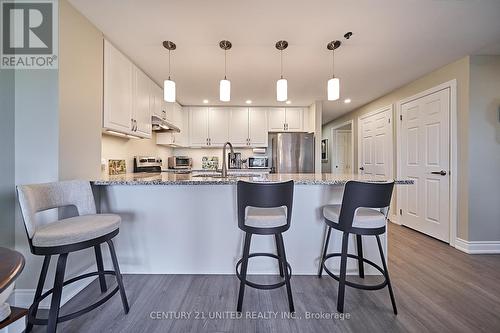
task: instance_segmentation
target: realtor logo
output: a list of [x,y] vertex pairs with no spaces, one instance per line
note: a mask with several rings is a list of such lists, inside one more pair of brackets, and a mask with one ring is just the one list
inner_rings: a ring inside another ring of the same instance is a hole
[[39,1],[33,0],[29,1],[23,0],[0,0],[1,34],[1,55],[0,68],[28,69],[50,69],[57,68],[58,60],[57,62],[58,36],[57,32],[58,26],[58,17],[57,0],[51,0]]

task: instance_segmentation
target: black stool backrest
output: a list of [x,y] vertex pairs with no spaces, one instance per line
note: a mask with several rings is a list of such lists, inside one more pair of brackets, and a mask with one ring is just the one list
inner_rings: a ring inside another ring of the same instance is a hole
[[289,229],[292,213],[293,198],[294,186],[294,182],[291,180],[286,182],[272,183],[255,183],[242,181],[238,181],[237,186],[238,218],[238,225],[240,229],[245,229],[245,211],[247,206],[262,208],[269,208],[285,206],[287,210],[287,224],[286,229]]
[[380,183],[372,183],[352,181],[348,181],[345,186],[339,220],[339,226],[344,230],[350,229],[352,226],[354,216],[357,208],[363,207],[366,208],[376,208],[380,209],[389,208],[394,185],[394,182]]

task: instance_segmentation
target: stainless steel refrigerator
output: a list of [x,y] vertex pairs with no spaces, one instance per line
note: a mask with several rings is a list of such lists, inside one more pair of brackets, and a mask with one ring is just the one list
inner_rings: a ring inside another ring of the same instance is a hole
[[315,173],[314,162],[314,153],[315,149],[314,140],[314,133],[282,132],[270,133],[269,138],[268,156],[271,162],[270,166],[273,173]]

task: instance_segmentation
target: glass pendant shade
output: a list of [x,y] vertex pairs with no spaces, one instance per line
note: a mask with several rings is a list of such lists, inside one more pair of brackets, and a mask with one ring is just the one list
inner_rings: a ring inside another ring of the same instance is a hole
[[328,100],[330,101],[334,101],[339,99],[340,97],[340,80],[337,78],[333,78],[329,80],[328,79],[327,92]]
[[169,79],[164,81],[164,100],[167,102],[175,102],[176,100],[176,86],[175,82]]
[[276,95],[277,101],[278,101],[282,102],[287,100],[288,99],[287,94],[287,80],[282,78],[278,80],[277,79],[276,88]]
[[221,80],[220,81],[220,101],[226,102],[230,101],[230,96],[231,84],[229,80],[225,79]]

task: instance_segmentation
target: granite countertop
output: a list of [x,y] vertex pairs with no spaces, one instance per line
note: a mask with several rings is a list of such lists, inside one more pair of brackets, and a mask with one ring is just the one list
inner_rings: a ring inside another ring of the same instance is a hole
[[[211,176],[196,174],[179,174],[167,172],[161,173],[133,173],[118,175],[104,175],[99,179],[91,181],[93,184],[101,186],[106,185],[231,185],[236,184],[238,180],[257,182],[279,182],[293,180],[296,185],[343,185],[350,180],[370,182],[382,182],[387,180],[381,177],[365,176],[363,175],[339,174],[261,174],[254,176],[242,174],[243,175],[231,175],[227,178],[218,178]],[[395,180],[396,184],[413,184],[412,180]]]

